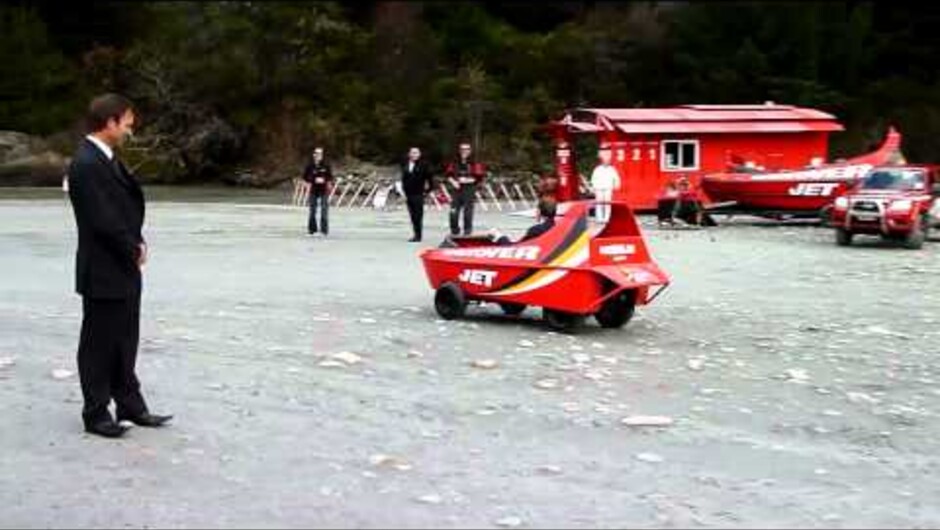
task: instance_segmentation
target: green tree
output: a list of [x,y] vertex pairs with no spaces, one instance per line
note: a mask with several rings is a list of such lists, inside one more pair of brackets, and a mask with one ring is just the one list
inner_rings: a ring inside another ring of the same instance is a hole
[[86,90],[78,76],[77,68],[66,61],[62,53],[50,44],[46,27],[34,9],[23,7],[0,6],[0,63],[4,72],[0,77],[0,128],[18,130],[33,134],[45,135],[71,126],[80,114]]

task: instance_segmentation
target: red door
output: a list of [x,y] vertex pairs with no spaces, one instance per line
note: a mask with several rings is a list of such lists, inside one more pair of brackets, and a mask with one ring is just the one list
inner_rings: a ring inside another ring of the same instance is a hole
[[655,207],[660,187],[659,143],[655,141],[644,141],[640,150],[642,169],[642,178],[636,187],[636,191],[631,202],[634,208],[638,208],[647,209]]

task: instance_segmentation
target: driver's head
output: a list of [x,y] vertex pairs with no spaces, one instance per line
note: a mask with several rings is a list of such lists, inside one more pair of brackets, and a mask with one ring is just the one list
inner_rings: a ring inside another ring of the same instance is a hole
[[556,215],[557,211],[556,202],[554,199],[546,197],[547,198],[542,198],[539,202],[538,209],[540,218],[545,219],[554,219]]

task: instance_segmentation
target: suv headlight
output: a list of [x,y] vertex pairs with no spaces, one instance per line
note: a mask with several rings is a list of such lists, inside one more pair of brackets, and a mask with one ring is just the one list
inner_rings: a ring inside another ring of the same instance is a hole
[[912,206],[912,200],[898,200],[892,202],[887,210],[894,212],[902,212],[909,211]]
[[835,208],[840,209],[847,209],[848,207],[849,202],[847,198],[843,196],[841,196],[836,198],[834,204]]

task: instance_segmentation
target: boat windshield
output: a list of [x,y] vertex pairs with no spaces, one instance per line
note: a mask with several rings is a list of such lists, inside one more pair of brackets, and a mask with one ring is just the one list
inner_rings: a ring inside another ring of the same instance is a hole
[[861,189],[882,190],[924,190],[926,180],[924,171],[919,169],[902,169],[875,169],[868,173],[861,182]]

